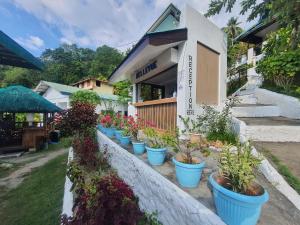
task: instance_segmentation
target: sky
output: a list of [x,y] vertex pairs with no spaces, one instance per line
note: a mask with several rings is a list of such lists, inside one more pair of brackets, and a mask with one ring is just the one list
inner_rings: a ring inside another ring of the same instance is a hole
[[[39,56],[47,48],[53,49],[63,43],[72,44],[74,43],[81,47],[86,47],[94,49],[105,44],[117,48],[122,52],[137,42],[171,2],[181,10],[186,2],[203,14],[207,11],[210,0],[175,0],[171,1],[167,0],[0,0],[0,29],[16,41],[35,56]],[[222,12],[220,14],[210,18],[219,28],[224,27],[230,17],[239,15],[239,6],[237,5],[230,14]],[[246,16],[239,16],[239,21],[241,21],[241,27],[247,28],[254,23],[246,23]]]

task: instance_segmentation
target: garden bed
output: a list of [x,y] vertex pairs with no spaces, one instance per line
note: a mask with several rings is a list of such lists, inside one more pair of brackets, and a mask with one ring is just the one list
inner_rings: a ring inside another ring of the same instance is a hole
[[[120,146],[118,141],[113,138],[111,139],[98,131],[98,139],[101,144],[100,149],[106,148],[110,154],[110,160],[111,166],[117,170],[119,175],[132,187],[135,193],[140,198],[140,207],[144,210],[152,212],[157,210],[159,219],[165,224],[221,224],[223,223],[215,213],[216,211],[211,192],[207,184],[209,174],[217,170],[217,151],[213,151],[209,157],[205,158],[206,164],[199,186],[193,189],[181,188],[176,180],[175,169],[173,164],[170,159],[172,155],[169,150],[166,162],[161,166],[150,166],[147,160],[146,154],[139,156],[133,155],[131,144],[126,148]],[[260,174],[258,174],[257,181],[267,189],[270,195],[270,199],[268,203],[264,205],[261,217],[258,224],[297,224],[300,218],[300,212],[271,184]],[[198,151],[196,154],[202,154]]]

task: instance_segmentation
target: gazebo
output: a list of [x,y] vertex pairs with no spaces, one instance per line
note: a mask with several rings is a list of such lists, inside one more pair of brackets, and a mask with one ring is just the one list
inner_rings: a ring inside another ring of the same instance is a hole
[[[41,96],[30,89],[22,86],[11,86],[6,88],[0,88],[0,149],[14,149],[21,148],[23,149],[36,148],[48,139],[48,134],[51,128],[48,125],[49,120],[53,114],[53,113],[61,111],[61,109]],[[16,113],[27,113],[28,115],[32,115],[32,119],[27,122],[16,122]],[[33,113],[38,113],[43,114],[43,121],[37,122],[33,122]]]

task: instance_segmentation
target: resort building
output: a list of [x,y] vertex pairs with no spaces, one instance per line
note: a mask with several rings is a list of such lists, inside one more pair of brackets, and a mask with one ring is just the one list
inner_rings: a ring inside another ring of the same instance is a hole
[[77,82],[71,85],[78,88],[80,88],[90,90],[92,90],[98,93],[111,94],[113,94],[114,89],[112,85],[111,85],[106,81],[101,80],[94,78],[88,78]]
[[221,107],[226,99],[226,66],[227,50],[226,35],[214,24],[193,8],[186,5],[182,12],[171,3],[139,41],[117,68],[113,72],[108,80],[112,83],[127,79],[131,80],[133,84],[133,101],[129,108],[129,114],[133,115],[137,114],[144,119],[154,122],[159,129],[166,130],[170,130],[175,129],[176,125],[182,126],[181,121],[177,115],[194,117],[201,112],[203,104]]
[[[67,109],[71,107],[69,98],[71,94],[83,89],[75,87],[52,82],[44,81],[40,81],[40,82],[35,89],[35,91],[51,102],[63,109]],[[127,110],[128,106],[127,103],[123,103],[119,101],[119,97],[116,95],[104,93],[101,93],[97,92],[97,93],[102,101],[103,102],[99,105],[98,105],[96,109],[97,113],[99,113],[106,110],[112,109],[116,112],[121,112],[119,113],[127,114]]]

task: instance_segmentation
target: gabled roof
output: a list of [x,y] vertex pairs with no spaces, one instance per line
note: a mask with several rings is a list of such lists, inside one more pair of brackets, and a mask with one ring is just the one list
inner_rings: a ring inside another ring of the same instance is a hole
[[[66,95],[70,95],[80,90],[86,90],[84,89],[75,87],[67,85],[57,83],[46,81],[40,81],[40,82],[34,90],[40,94],[41,94],[45,93],[48,89],[50,87],[58,91],[62,94]],[[101,99],[117,101],[119,98],[119,96],[110,94],[103,93],[99,93],[95,92],[100,96]]]
[[52,103],[30,89],[19,85],[17,86],[10,86],[6,88],[0,88],[0,112],[21,113],[45,113],[58,112],[62,110]]
[[35,91],[41,94],[45,93],[48,89],[50,87],[61,93],[65,95],[69,95],[77,91],[82,90],[82,89],[75,87],[67,85],[57,83],[46,81],[40,81],[40,82],[35,89]]
[[16,42],[4,33],[4,32],[0,31],[0,64],[13,66],[31,69],[34,69],[43,70],[44,66],[44,65],[40,60],[36,58],[30,53],[22,47]]
[[153,24],[144,35],[131,50],[118,66],[115,69],[112,73],[108,78],[109,81],[113,81],[113,77],[118,77],[120,72],[124,66],[134,58],[139,56],[140,53],[148,47],[153,48],[164,45],[170,47],[178,45],[179,43],[187,40],[187,28],[178,28],[178,26],[172,26],[167,29],[157,29],[164,21],[167,17],[171,15],[177,22],[179,22],[181,11],[172,4],[170,4],[157,20]]

